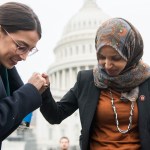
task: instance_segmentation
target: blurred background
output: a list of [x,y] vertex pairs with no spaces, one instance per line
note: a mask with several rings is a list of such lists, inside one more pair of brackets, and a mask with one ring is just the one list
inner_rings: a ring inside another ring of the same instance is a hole
[[[121,17],[126,19],[132,23],[140,32],[144,41],[144,53],[143,60],[149,64],[150,64],[149,56],[150,54],[148,42],[150,22],[148,20],[150,17],[150,2],[147,0],[125,0],[127,1],[119,0],[62,0],[64,1],[56,0],[51,1],[44,0],[40,1],[26,0],[16,0],[14,1],[24,3],[30,6],[36,13],[41,21],[42,29],[43,30],[42,37],[37,46],[39,50],[38,53],[30,57],[24,62],[17,63],[17,68],[24,82],[26,83],[28,79],[32,74],[34,72],[44,72],[48,73],[51,83],[51,90],[54,98],[57,101],[75,84],[77,72],[81,70],[92,69],[97,64],[95,47],[94,43],[96,31],[102,22],[111,17]],[[60,125],[50,125],[42,116],[37,109],[32,115],[31,126],[25,131],[17,130],[8,137],[3,143],[2,150],[58,150],[60,137],[67,136],[70,140],[70,150],[79,150],[79,139],[81,127],[78,110],[68,118],[63,121]],[[7,0],[1,0],[0,4],[7,2]]]

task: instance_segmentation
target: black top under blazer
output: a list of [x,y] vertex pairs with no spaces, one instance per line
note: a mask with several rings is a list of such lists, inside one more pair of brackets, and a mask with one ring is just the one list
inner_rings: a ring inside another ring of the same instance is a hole
[[[73,88],[70,89],[63,97],[59,102],[55,102],[50,92],[46,94],[45,97],[47,96],[46,103],[41,106],[40,110],[48,122],[52,124],[58,124],[67,117],[74,113],[79,107],[79,111],[81,123],[81,128],[80,144],[81,150],[88,150],[89,148],[89,142],[92,123],[96,109],[100,94],[100,89],[95,86],[94,83],[93,74],[92,70],[89,70],[85,71],[81,71],[78,73],[77,80]],[[144,82],[144,83],[140,85],[140,89],[139,96],[140,98],[140,94],[145,96],[145,100],[143,101],[138,98],[137,102],[138,106],[138,115],[139,113],[138,120],[139,132],[141,144],[141,150],[149,150],[150,148],[150,79],[149,79]]]
[[38,91],[33,85],[28,83],[23,86],[22,87],[23,83],[20,77],[17,72],[16,68],[14,67],[13,69],[9,69],[8,71],[8,75],[10,87],[10,92],[11,96],[7,96],[1,76],[0,77],[0,150],[1,148],[1,142],[17,128],[21,122],[24,117],[31,112],[41,106],[42,100],[42,98]]

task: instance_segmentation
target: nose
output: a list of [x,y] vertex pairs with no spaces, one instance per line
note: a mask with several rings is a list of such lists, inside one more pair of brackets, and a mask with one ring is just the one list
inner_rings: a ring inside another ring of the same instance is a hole
[[26,60],[27,56],[28,58],[28,53],[29,52],[25,53],[19,55],[22,60]]
[[105,62],[105,69],[110,69],[112,66],[112,61],[108,59],[106,59]]

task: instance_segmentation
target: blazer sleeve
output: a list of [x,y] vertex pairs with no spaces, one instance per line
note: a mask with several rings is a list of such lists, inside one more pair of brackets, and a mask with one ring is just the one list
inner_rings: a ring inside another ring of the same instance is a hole
[[[17,81],[17,86],[14,85],[16,79],[14,75],[12,75],[13,82],[11,82],[11,86],[13,86],[15,90],[14,93],[12,90],[11,96],[5,96],[1,94],[0,99],[0,141],[1,141],[5,138],[12,132],[16,129],[21,122],[24,117],[29,113],[41,106],[42,102],[42,98],[40,94],[36,88],[31,84],[28,83],[24,85],[23,86],[21,82]],[[17,74],[16,78],[18,76]],[[3,87],[1,86],[0,86],[1,88]]]
[[79,84],[79,75],[78,73],[77,81],[73,87],[63,96],[61,100],[56,102],[53,97],[50,91],[50,89],[48,89],[44,92],[42,96],[44,101],[41,107],[40,106],[40,110],[42,114],[47,121],[52,124],[60,124],[62,121],[63,120],[69,116],[73,113],[78,109],[78,94],[79,88],[78,90]]

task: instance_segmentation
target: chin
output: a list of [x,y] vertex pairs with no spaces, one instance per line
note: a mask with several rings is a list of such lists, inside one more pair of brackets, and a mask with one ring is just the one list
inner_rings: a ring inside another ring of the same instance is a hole
[[12,69],[14,66],[15,65],[3,65],[8,69]]
[[114,77],[118,75],[119,74],[111,73],[107,73],[110,77]]
[[118,75],[111,75],[109,74],[110,77],[114,77]]

